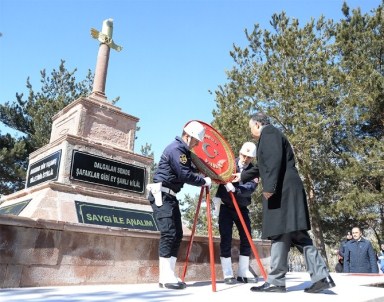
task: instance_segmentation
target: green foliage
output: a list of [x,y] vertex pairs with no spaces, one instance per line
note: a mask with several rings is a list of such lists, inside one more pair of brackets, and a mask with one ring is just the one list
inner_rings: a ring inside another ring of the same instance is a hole
[[7,134],[0,136],[0,147],[1,145],[0,154],[0,189],[1,195],[6,195],[12,193],[16,191],[24,186],[25,172],[27,167],[25,159],[29,154],[26,152],[29,150],[28,145],[28,141],[23,138],[19,138],[19,139],[11,137],[11,135]]
[[[272,31],[260,29],[257,23],[252,32],[244,31],[250,45],[243,49],[235,45],[230,53],[236,65],[227,74],[228,82],[218,88],[215,92],[217,109],[213,111],[215,128],[221,132],[236,151],[244,141],[251,139],[248,127],[249,114],[259,111],[271,116],[273,124],[280,128],[290,140],[296,154],[297,164],[307,192],[313,232],[316,244],[325,253],[324,243],[335,244],[344,236],[346,230],[356,225],[370,227],[383,237],[384,213],[383,183],[384,179],[384,130],[384,30],[383,5],[372,11],[372,15],[361,15],[360,10],[354,10],[350,16],[348,6],[344,3],[343,10],[346,19],[336,23],[321,16],[317,21],[313,19],[300,28],[298,19],[289,19],[284,12],[273,15],[271,21]],[[252,216],[254,226],[260,225],[256,217]]]
[[383,190],[384,180],[384,53],[384,30],[383,5],[379,6],[371,15],[362,15],[359,9],[354,10],[351,16],[348,7],[344,4],[343,11],[346,18],[335,28],[335,48],[338,55],[339,67],[344,77],[340,89],[340,106],[344,107],[340,115],[340,130],[337,143],[340,151],[339,173],[341,181],[338,187],[336,203],[330,209],[335,215],[333,221],[344,219],[349,222],[349,229],[354,225],[372,229],[376,235],[377,241],[383,240],[384,231],[384,194]]
[[[152,145],[147,143],[146,142],[145,146],[141,146],[141,154],[144,156],[149,157],[153,159],[154,158],[154,154],[152,150]],[[153,181],[153,177],[154,173],[157,168],[157,163],[153,162],[150,168],[150,171],[149,182],[151,182]]]
[[62,60],[57,71],[55,68],[48,77],[45,69],[41,71],[41,87],[40,91],[35,91],[32,86],[28,77],[26,86],[29,92],[27,100],[23,100],[23,94],[16,93],[16,101],[4,103],[0,105],[0,121],[17,132],[22,134],[21,138],[13,137],[9,134],[0,136],[0,155],[2,160],[0,162],[0,177],[1,181],[0,186],[2,194],[8,194],[16,191],[22,189],[24,185],[29,154],[49,142],[51,126],[52,126],[52,117],[71,102],[82,96],[87,96],[92,90],[93,77],[90,70],[84,80],[77,82],[75,76],[76,69],[71,72],[65,68],[65,61]]
[[[197,211],[198,211],[197,219],[195,229],[195,235],[208,235],[208,226],[207,213],[206,198],[205,189],[202,194],[200,191],[200,194],[193,197],[187,193],[184,198],[184,199],[180,201],[180,206],[183,218],[183,222],[188,228],[192,230],[194,223]],[[219,234],[217,218],[213,214],[213,204],[211,201],[211,210],[212,234],[217,237]],[[217,185],[211,188],[210,195],[210,201],[215,195],[217,189]],[[198,210],[198,204],[201,197],[201,202]]]

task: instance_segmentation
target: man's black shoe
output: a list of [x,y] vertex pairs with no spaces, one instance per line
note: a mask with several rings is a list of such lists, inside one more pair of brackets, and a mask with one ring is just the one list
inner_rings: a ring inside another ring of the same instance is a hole
[[180,280],[180,281],[177,282],[183,287],[183,289],[187,287],[187,284],[184,282]]
[[285,293],[286,291],[286,287],[284,286],[277,286],[270,284],[267,282],[266,282],[261,286],[257,286],[253,287],[252,286],[250,290],[254,292],[270,292]]
[[326,289],[332,288],[336,286],[331,276],[328,276],[314,283],[309,287],[304,289],[305,292],[308,293],[318,293]]
[[225,278],[224,281],[225,284],[235,284],[237,283],[235,278],[233,277],[227,277],[229,278]]
[[186,287],[186,283],[182,282],[178,282],[176,283],[159,283],[159,287],[161,288],[176,289],[185,289]]
[[252,278],[242,277],[238,276],[237,279],[238,282],[243,283],[256,283],[258,282],[258,278],[257,276]]

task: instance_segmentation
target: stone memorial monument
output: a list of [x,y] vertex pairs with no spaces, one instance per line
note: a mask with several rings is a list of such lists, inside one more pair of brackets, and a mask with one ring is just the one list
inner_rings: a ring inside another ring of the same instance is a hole
[[[115,283],[131,283],[158,282],[158,244],[159,232],[147,199],[146,185],[148,180],[153,159],[134,153],[136,126],[139,119],[123,112],[108,101],[105,90],[110,49],[121,51],[122,47],[115,44],[112,38],[113,30],[113,19],[108,19],[103,22],[102,30],[91,29],[91,36],[100,42],[95,72],[93,90],[91,94],[75,100],[54,116],[49,144],[30,154],[25,189],[3,197],[0,201],[0,287],[12,287]],[[196,237],[191,255],[187,280],[206,280],[210,278],[207,237]],[[261,256],[269,254],[269,243],[259,245]],[[186,235],[182,245],[181,258],[185,253],[188,238]],[[183,264],[181,260],[179,270]]]
[[54,116],[49,144],[30,154],[25,190],[4,197],[0,209],[0,213],[12,212],[22,217],[70,222],[115,226],[133,229],[157,230],[152,215],[152,211],[145,197],[145,186],[148,180],[152,159],[134,153],[134,148],[136,125],[139,119],[123,112],[117,107],[108,102],[105,91],[108,64],[111,47],[119,52],[122,48],[116,45],[112,39],[113,27],[113,19],[103,21],[102,32],[92,29],[90,34],[100,42],[92,94],[87,97],[81,97],[70,104]]

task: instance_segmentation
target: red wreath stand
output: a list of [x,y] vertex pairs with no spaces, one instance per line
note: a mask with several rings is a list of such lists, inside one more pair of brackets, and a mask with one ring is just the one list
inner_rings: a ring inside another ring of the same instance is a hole
[[[199,145],[198,149],[194,148],[192,151],[192,160],[202,174],[209,176],[215,183],[224,184],[232,180],[232,175],[235,170],[235,160],[231,149],[223,137],[213,128],[204,122],[198,121],[205,126],[205,137],[203,143]],[[184,282],[187,270],[190,252],[191,251],[198,217],[205,192],[206,207],[207,213],[209,248],[212,291],[216,293],[216,276],[213,239],[212,230],[211,203],[210,191],[208,187],[201,187],[200,193],[195,215],[189,243],[188,245],[184,267],[183,271],[182,280]],[[246,225],[237,202],[234,196],[233,192],[229,192],[234,206],[250,245],[264,280],[266,280],[267,276],[254,243]],[[223,154],[225,157],[223,160]]]

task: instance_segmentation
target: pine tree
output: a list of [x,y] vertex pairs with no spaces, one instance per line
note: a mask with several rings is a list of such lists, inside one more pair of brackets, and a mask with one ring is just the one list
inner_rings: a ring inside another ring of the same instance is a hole
[[[180,205],[183,221],[186,226],[192,230],[194,222],[195,217],[197,212],[198,203],[200,195],[191,196],[190,194],[186,194],[183,200],[180,201]],[[207,216],[206,195],[204,190],[199,211],[197,218],[195,233],[197,235],[208,235],[208,223]],[[213,214],[213,208],[212,199],[215,195],[217,188],[215,184],[210,191],[211,211],[212,233],[215,237],[219,235],[218,224],[218,219]]]
[[[145,146],[141,146],[141,154],[144,156],[149,157],[153,159],[154,158],[154,154],[152,150],[152,145],[147,143],[146,142]],[[149,182],[152,182],[153,180],[153,176],[155,171],[157,167],[157,163],[153,162],[150,168],[150,173],[149,180],[150,178]]]
[[51,126],[52,126],[52,116],[58,112],[71,102],[82,96],[87,96],[92,90],[93,77],[90,70],[84,80],[80,81],[76,81],[75,75],[76,69],[71,72],[65,68],[65,61],[62,60],[57,71],[55,68],[48,77],[44,68],[41,72],[41,87],[40,91],[35,91],[32,86],[28,77],[26,86],[29,92],[27,100],[23,100],[23,94],[16,93],[16,101],[0,104],[0,121],[15,131],[14,135],[8,134],[0,136],[0,184],[1,194],[8,194],[24,188],[29,154],[49,142]]
[[280,128],[289,139],[295,151],[298,168],[306,189],[315,244],[326,257],[325,243],[337,243],[346,229],[359,222],[364,223],[375,229],[381,224],[380,233],[383,225],[383,112],[383,20],[382,5],[371,15],[362,16],[357,9],[349,16],[348,9],[344,4],[345,19],[339,23],[320,17],[317,21],[313,19],[300,28],[298,19],[289,19],[284,12],[272,16],[271,24],[273,31],[263,30],[256,24],[252,32],[244,31],[250,45],[243,49],[235,45],[231,54],[236,66],[227,73],[228,83],[218,87],[215,92],[217,108],[214,112],[214,125],[228,140],[234,149],[239,148],[242,142],[250,139],[248,125],[249,115],[259,110],[270,116],[274,125]]
[[344,78],[340,87],[340,104],[344,109],[340,118],[340,132],[338,136],[338,142],[341,158],[339,164],[343,180],[337,196],[338,201],[331,210],[335,209],[337,214],[330,222],[341,221],[345,220],[351,229],[354,225],[371,229],[379,242],[384,239],[384,194],[383,190],[384,182],[384,47],[384,15],[383,4],[369,14],[362,15],[360,9],[353,10],[352,15],[348,6],[344,3],[343,8],[344,18],[335,30],[335,47],[338,54],[339,65]]

